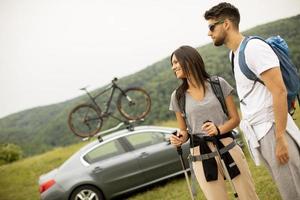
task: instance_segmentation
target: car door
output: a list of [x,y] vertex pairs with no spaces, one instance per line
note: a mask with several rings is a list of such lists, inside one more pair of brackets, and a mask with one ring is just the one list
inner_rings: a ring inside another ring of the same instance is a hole
[[137,155],[139,165],[140,165],[143,176],[146,178],[146,182],[150,182],[161,178],[177,172],[181,170],[181,166],[176,150],[173,145],[171,145],[166,139],[166,133],[161,132],[152,130],[154,131],[144,131],[140,132],[130,135],[126,136],[126,139],[133,148],[133,153]]
[[91,175],[99,185],[102,190],[107,194],[116,194],[128,189],[139,185],[144,182],[143,177],[139,174],[141,173],[136,156],[132,152],[128,152],[121,144],[119,140],[114,140],[98,146],[87,153],[84,157],[91,165],[89,166]]

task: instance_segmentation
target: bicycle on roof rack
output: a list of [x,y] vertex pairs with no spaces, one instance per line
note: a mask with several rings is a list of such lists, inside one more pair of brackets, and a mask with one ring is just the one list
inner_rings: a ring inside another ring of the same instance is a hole
[[[149,95],[144,89],[137,87],[131,87],[124,90],[120,87],[116,83],[118,79],[114,78],[109,86],[105,89],[94,96],[89,92],[86,87],[80,89],[85,91],[91,101],[88,103],[81,104],[72,109],[68,116],[68,124],[71,131],[76,135],[83,138],[89,138],[95,136],[99,136],[103,134],[114,130],[119,128],[120,126],[125,125],[129,130],[133,130],[133,124],[138,121],[143,121],[145,116],[150,112],[151,104],[151,100]],[[104,119],[109,118],[107,117],[111,117],[121,122],[121,123],[114,128],[105,131],[100,134],[99,131],[101,130]],[[127,120],[123,120],[113,115],[111,111],[111,104],[114,94],[117,90],[121,91],[120,92],[116,103],[119,113]],[[111,91],[110,95],[106,103],[106,107],[104,112],[97,103],[95,99],[110,90]]]

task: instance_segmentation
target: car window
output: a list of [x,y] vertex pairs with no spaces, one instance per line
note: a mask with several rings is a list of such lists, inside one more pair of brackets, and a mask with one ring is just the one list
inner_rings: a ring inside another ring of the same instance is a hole
[[113,141],[109,142],[99,146],[96,148],[87,153],[83,158],[89,163],[91,163],[109,158],[114,156],[119,155],[125,152],[125,151],[117,139]]
[[163,133],[157,132],[142,132],[144,133],[139,133],[131,135],[130,135],[126,137],[127,139],[134,148],[137,149],[152,145],[160,143],[165,142],[165,137]]

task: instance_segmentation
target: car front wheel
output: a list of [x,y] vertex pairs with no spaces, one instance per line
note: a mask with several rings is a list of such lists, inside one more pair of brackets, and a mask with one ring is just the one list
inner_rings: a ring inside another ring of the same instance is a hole
[[89,185],[84,185],[75,189],[72,193],[70,200],[104,200],[104,198],[101,192],[96,187]]

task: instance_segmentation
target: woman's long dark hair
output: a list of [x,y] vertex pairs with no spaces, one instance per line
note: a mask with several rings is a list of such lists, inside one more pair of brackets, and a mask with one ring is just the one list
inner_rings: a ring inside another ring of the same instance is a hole
[[195,80],[197,85],[203,87],[205,93],[206,90],[205,85],[205,81],[211,76],[206,72],[204,63],[202,58],[198,51],[194,48],[189,46],[182,46],[177,49],[171,54],[171,62],[172,64],[172,59],[174,55],[175,55],[183,71],[187,78],[180,79],[182,80],[182,81],[181,85],[177,88],[176,97],[179,102],[180,98],[184,96],[186,91],[188,88],[188,84],[187,80],[191,80],[191,75]]

